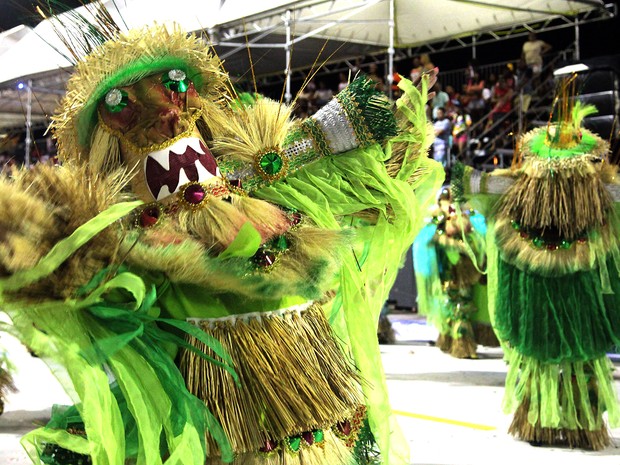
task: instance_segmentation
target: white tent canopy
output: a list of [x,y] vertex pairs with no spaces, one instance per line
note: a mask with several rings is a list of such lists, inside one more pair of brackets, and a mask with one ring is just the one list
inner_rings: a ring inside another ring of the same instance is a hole
[[[250,2],[246,0],[176,0],[171,3],[166,0],[104,0],[104,4],[123,29],[139,27],[146,24],[176,22],[189,31],[205,31],[220,56],[225,59],[225,66],[232,75],[245,74],[249,68],[248,47],[259,57],[254,61],[255,75],[284,74],[285,70],[310,66],[327,38],[329,42],[322,57],[332,55],[331,60],[340,60],[369,52],[385,51],[392,57],[395,48],[416,46],[448,40],[455,40],[487,31],[496,31],[516,25],[532,24],[560,16],[570,17],[598,10],[605,11],[604,0],[319,0],[265,0]],[[39,90],[38,105],[33,105],[33,119],[41,118],[52,111],[58,94],[62,93],[71,63],[65,56],[70,56],[56,35],[50,22],[46,20],[34,28],[17,27],[0,35],[0,127],[13,124],[18,117],[23,120],[21,103],[14,93],[17,80],[32,80],[34,90]],[[87,6],[78,9],[88,16]],[[41,96],[46,88],[50,95]]]

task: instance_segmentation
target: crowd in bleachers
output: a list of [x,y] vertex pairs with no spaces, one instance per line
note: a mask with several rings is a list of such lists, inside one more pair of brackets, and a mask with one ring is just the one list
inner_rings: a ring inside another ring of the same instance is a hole
[[[464,75],[459,81],[460,86],[444,83],[442,71],[438,72],[438,81],[431,90],[434,94],[428,105],[428,119],[433,122],[437,139],[433,145],[431,156],[448,166],[452,158],[461,158],[484,139],[493,141],[494,145],[506,147],[513,143],[502,130],[514,122],[517,114],[513,109],[519,110],[522,115],[526,113],[534,97],[542,95],[551,95],[554,86],[552,73],[543,73],[544,55],[551,50],[551,46],[537,38],[533,32],[524,44],[519,58],[502,66],[490,68],[480,66],[476,60],[470,61],[464,71]],[[391,82],[383,77],[386,73],[381,73],[378,64],[374,62],[363,64],[360,59],[351,67],[349,73],[340,71],[338,85],[331,90],[326,80],[310,80],[301,91],[295,102],[295,115],[301,117],[310,116],[320,109],[332,96],[344,88],[351,77],[359,73],[365,74],[376,83],[376,89],[389,95],[395,99],[401,94],[397,84],[402,75],[414,81],[421,73],[436,69],[429,54],[421,54],[412,57],[409,63],[396,63]]]

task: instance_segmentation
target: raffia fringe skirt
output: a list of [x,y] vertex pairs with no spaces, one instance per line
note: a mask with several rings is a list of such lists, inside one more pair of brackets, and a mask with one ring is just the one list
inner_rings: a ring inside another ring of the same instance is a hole
[[[244,314],[214,319],[189,320],[219,341],[231,356],[240,382],[238,386],[227,371],[187,351],[182,355],[181,368],[190,392],[203,400],[221,424],[235,452],[234,465],[294,465],[354,465],[352,449],[365,415],[359,377],[351,359],[346,356],[335,337],[320,305],[309,303],[272,312]],[[206,463],[212,465],[221,464],[216,443],[208,436],[209,456]],[[209,354],[209,349],[192,338],[192,344]]]

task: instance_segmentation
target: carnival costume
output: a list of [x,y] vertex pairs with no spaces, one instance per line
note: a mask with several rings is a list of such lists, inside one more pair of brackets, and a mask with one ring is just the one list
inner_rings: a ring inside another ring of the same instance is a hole
[[2,305],[13,319],[13,332],[43,358],[63,367],[58,374],[76,400],[76,407],[55,411],[50,424],[24,438],[33,459],[56,463],[66,460],[119,465],[130,459],[138,464],[224,464],[353,464],[356,436],[366,416],[387,465],[409,463],[387,400],[376,336],[377,318],[406,250],[415,237],[421,212],[442,177],[441,168],[425,156],[430,140],[424,110],[428,77],[416,88],[406,80],[400,85],[406,95],[393,106],[364,79],[356,80],[312,118],[294,122],[286,106],[262,97],[250,106],[237,103],[218,60],[198,37],[158,26],[124,33],[109,31],[109,38],[78,63],[53,126],[63,166],[18,172],[13,183],[1,183],[2,226],[9,231],[2,246]]
[[498,343],[491,326],[486,303],[486,287],[483,272],[485,265],[485,242],[486,226],[484,217],[478,212],[470,210],[456,210],[449,188],[442,188],[438,196],[437,206],[431,211],[431,216],[427,224],[416,238],[413,247],[415,278],[416,276],[418,312],[437,328],[439,334],[436,344],[443,351],[457,358],[477,358],[477,344],[496,347]]
[[12,374],[14,367],[10,361],[7,353],[3,351],[0,345],[0,415],[4,412],[6,397],[9,393],[15,391],[15,387]]
[[553,123],[525,134],[520,143],[520,157],[512,170],[497,170],[489,174],[458,166],[454,173],[453,186],[455,190],[464,190],[465,197],[488,212],[489,228],[487,248],[489,272],[489,304],[494,310],[495,328],[507,351],[508,371],[504,404],[506,412],[515,412],[509,431],[517,437],[535,444],[560,444],[587,449],[601,449],[611,444],[603,413],[607,412],[609,425],[617,427],[620,413],[612,376],[612,365],[605,353],[620,341],[620,251],[618,247],[619,229],[615,210],[620,198],[615,167],[607,162],[608,144],[592,132],[580,127],[582,119],[594,109],[577,104],[573,107],[564,83],[561,92],[559,114]]

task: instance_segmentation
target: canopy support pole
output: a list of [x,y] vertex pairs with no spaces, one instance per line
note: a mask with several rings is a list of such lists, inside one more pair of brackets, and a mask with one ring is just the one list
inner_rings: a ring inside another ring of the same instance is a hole
[[286,57],[285,82],[285,101],[287,104],[291,102],[292,97],[291,90],[291,23],[291,10],[287,10],[286,12],[284,21],[286,30],[286,34],[285,53]]
[[580,36],[579,21],[578,17],[575,17],[574,25],[575,33],[575,60],[580,60]]
[[29,168],[31,164],[31,154],[32,132],[32,80],[28,80],[26,86],[27,93],[26,116],[26,120],[25,124],[26,128],[25,142],[24,163],[27,168]]
[[389,5],[389,35],[388,58],[388,64],[387,77],[386,81],[388,86],[388,95],[391,100],[393,97],[393,91],[392,87],[394,79],[394,63],[395,47],[394,49],[395,41],[395,0],[390,0]]

